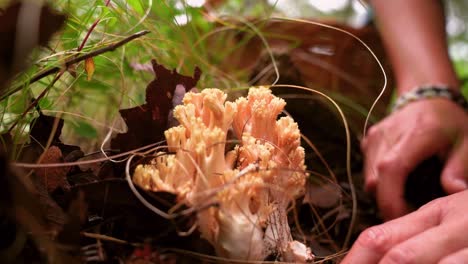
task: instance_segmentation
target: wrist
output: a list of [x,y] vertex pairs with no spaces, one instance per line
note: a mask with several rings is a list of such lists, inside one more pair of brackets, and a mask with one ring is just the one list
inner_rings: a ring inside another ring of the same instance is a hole
[[456,93],[460,93],[460,81],[456,78],[454,73],[452,74],[444,73],[439,77],[440,71],[430,78],[417,78],[418,80],[411,78],[406,78],[401,80],[397,80],[397,95],[400,96],[404,94],[414,90],[420,87],[432,85],[433,86],[439,86],[447,88]]
[[454,88],[450,86],[441,84],[428,84],[415,87],[399,95],[392,108],[392,112],[396,111],[401,108],[412,102],[429,99],[445,99],[450,101],[456,104],[467,112],[468,112],[468,103],[466,99],[460,92],[459,88]]

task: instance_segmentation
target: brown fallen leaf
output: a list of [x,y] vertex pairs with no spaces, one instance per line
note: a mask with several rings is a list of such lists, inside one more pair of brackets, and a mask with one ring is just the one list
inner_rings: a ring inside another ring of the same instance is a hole
[[[46,190],[42,188],[33,188],[38,184],[29,181],[29,178],[22,174],[19,170],[15,170],[9,167],[7,161],[4,156],[0,152],[0,211],[2,219],[2,225],[11,221],[18,230],[9,230],[13,235],[20,236],[24,233],[27,234],[27,239],[35,243],[23,246],[20,244],[15,246],[7,253],[11,257],[21,253],[20,261],[26,263],[33,263],[40,259],[48,259],[50,263],[80,263],[74,254],[74,256],[70,255],[66,252],[53,241],[50,235],[50,231],[60,226],[64,220],[64,216],[61,208],[52,201],[48,195]],[[0,258],[0,263],[17,263],[14,258],[11,262],[1,251]],[[44,198],[50,202],[45,206],[42,200]],[[2,236],[2,242],[8,243],[7,238]],[[10,254],[17,249],[13,256]]]
[[167,70],[164,66],[157,63],[156,60],[152,60],[153,69],[155,74],[155,79],[147,86],[146,93],[146,104],[141,105],[133,108],[120,110],[121,115],[127,125],[127,132],[119,134],[110,142],[113,149],[117,149],[123,152],[127,151],[158,142],[164,139],[163,133],[167,129],[170,122],[170,112],[177,103],[177,98],[174,97],[176,88],[180,87],[187,92],[196,86],[201,74],[200,68],[195,68],[193,76],[185,76],[178,73],[174,70]]
[[60,137],[64,123],[63,119],[57,117],[44,115],[39,109],[39,117],[32,121],[32,125],[30,135],[30,144],[24,147],[23,156],[20,160],[24,162],[36,162],[40,155],[42,155],[46,146],[51,138],[50,144],[59,148],[62,153],[63,160],[60,162],[72,162],[77,160],[85,155],[78,146],[63,144]]
[[[32,124],[30,136],[31,139],[30,144],[22,147],[22,151],[18,160],[22,162],[31,163],[47,164],[69,162],[75,161],[83,155],[79,147],[63,144],[60,139],[62,128],[64,124],[64,120],[56,117],[43,115],[39,110],[40,115]],[[70,187],[67,177],[74,167],[68,166],[51,167],[47,168],[39,166],[33,170],[34,174],[31,178],[33,185],[32,190],[39,205],[44,213],[45,218],[48,230],[56,231],[61,230],[62,226],[66,223],[66,215],[62,208],[58,205],[57,201],[51,198],[51,194],[57,190],[68,191]],[[49,137],[52,145],[44,150],[49,142]]]
[[[50,194],[58,188],[62,188],[64,190],[69,190],[70,186],[67,180],[67,175],[71,168],[70,166],[61,166],[63,167],[41,168],[35,169],[35,173],[38,179],[45,187]],[[51,146],[46,150],[40,163],[41,164],[56,163],[60,163],[64,162],[61,149],[56,146]]]
[[[35,119],[32,123],[33,125],[31,129],[30,136],[32,143],[38,143],[43,146],[46,146],[49,139],[52,136],[51,144],[61,142],[59,138],[61,134],[64,123],[63,119],[52,116],[46,116],[40,112],[39,117]],[[50,134],[53,133],[53,135]]]

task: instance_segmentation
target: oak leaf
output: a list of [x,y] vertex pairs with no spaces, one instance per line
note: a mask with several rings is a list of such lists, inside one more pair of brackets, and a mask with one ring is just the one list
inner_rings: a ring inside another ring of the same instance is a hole
[[156,60],[152,60],[152,64],[155,76],[155,79],[147,85],[146,94],[146,103],[133,108],[120,110],[120,113],[126,124],[128,129],[126,133],[118,134],[111,142],[111,147],[122,152],[131,150],[154,143],[158,142],[164,139],[164,132],[171,123],[171,112],[175,105],[180,103],[179,96],[176,96],[176,90],[182,89],[182,93],[187,92],[194,88],[200,78],[201,72],[199,68],[195,68],[193,76],[185,76],[178,73],[174,70],[167,70],[164,66],[157,63]]

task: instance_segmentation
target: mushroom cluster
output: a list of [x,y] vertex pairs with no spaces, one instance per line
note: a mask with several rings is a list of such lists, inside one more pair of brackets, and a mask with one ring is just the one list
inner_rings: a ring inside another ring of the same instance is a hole
[[[148,164],[137,166],[132,179],[138,186],[151,191],[164,191],[176,194],[179,201],[190,207],[200,208],[209,203],[219,205],[197,211],[197,224],[201,235],[212,244],[219,256],[239,260],[263,260],[271,254],[278,254],[283,261],[292,262],[306,262],[314,259],[310,249],[302,243],[293,239],[288,223],[287,212],[292,201],[304,193],[307,175],[305,171],[304,150],[300,145],[300,132],[297,124],[287,115],[278,119],[286,104],[284,100],[273,95],[270,89],[263,87],[249,89],[247,97],[240,97],[234,102],[226,101],[227,95],[219,89],[205,89],[198,93],[189,92],[184,96],[182,105],[176,106],[173,113],[181,125],[168,129],[165,133],[168,149],[164,155],[158,155]],[[227,149],[233,142],[227,140],[229,134],[233,134],[236,139],[234,148]]]

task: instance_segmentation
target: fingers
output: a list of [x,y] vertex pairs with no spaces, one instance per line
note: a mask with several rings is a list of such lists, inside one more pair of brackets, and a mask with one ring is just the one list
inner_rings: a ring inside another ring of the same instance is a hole
[[468,139],[464,139],[462,143],[455,147],[446,164],[441,176],[441,182],[443,187],[448,194],[450,194],[462,191],[468,189]]
[[441,212],[440,207],[434,206],[429,206],[416,211],[408,215],[388,222],[381,225],[372,227],[366,230],[361,234],[352,248],[342,263],[343,264],[357,263],[366,264],[372,264],[376,263],[394,246],[432,227],[439,225],[441,217]]
[[378,168],[379,177],[376,190],[376,200],[382,216],[385,221],[390,220],[405,214],[408,210],[403,197],[404,192],[403,188],[405,181],[406,175],[405,171],[399,165],[395,165],[394,160],[398,159],[390,157],[383,161]]
[[366,158],[364,164],[365,186],[365,190],[371,193],[375,193],[378,178],[377,173],[377,169],[375,165],[378,163],[378,158],[382,156],[389,148],[391,144],[388,144],[389,140],[385,134],[385,130],[377,127],[371,127],[366,138],[362,141],[361,148],[364,153]]
[[448,256],[443,258],[439,263],[440,264],[451,264],[468,263],[468,247],[467,247],[452,254]]
[[383,217],[386,220],[393,219],[407,213],[409,209],[407,207],[403,197],[405,180],[408,174],[421,162],[438,151],[445,146],[443,142],[434,142],[434,138],[438,138],[439,134],[437,131],[428,131],[419,135],[412,134],[408,134],[403,137],[399,141],[386,155],[377,165],[378,180],[377,187],[377,194],[376,198]]
[[468,190],[435,200],[425,205],[418,210],[405,216],[365,230],[359,237],[342,263],[346,264],[355,263],[369,264],[374,263],[384,264],[397,263],[423,263],[427,264],[438,263],[446,264],[455,263],[468,263],[468,237],[466,233],[468,225],[468,215],[464,213],[468,199]]
[[407,240],[388,251],[379,263],[381,264],[400,263],[425,263],[429,264],[438,262],[445,256],[449,255],[468,246],[468,237],[465,232],[467,223],[462,221],[453,221],[429,229]]
[[[427,105],[419,104],[413,104],[413,108],[408,108],[384,119],[369,130],[367,137],[362,141],[362,149],[365,155],[364,173],[366,190],[375,193],[377,202],[385,220],[392,219],[409,212],[403,197],[407,175],[423,161],[431,156],[451,152],[451,156],[444,169],[441,179],[442,184],[448,193],[454,193],[468,188],[468,140],[466,123],[459,120],[466,118],[465,113],[461,113],[453,111],[454,118],[446,125],[441,124],[441,118],[446,117],[447,113],[452,114],[451,104],[446,105],[444,101],[431,101],[432,116],[427,114]],[[460,137],[460,142],[464,142],[461,147],[454,148],[453,141],[457,134],[467,138]],[[463,115],[455,118],[457,113]]]

